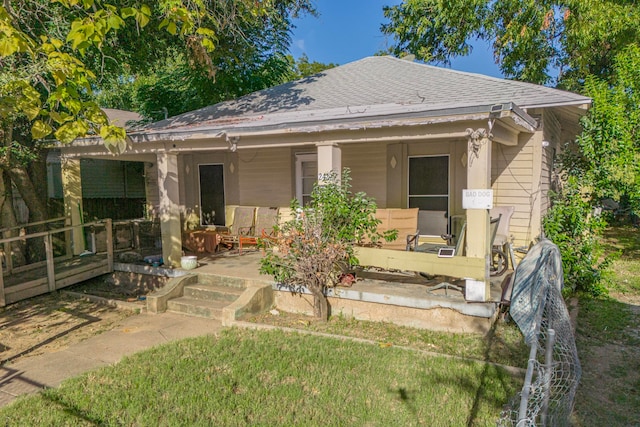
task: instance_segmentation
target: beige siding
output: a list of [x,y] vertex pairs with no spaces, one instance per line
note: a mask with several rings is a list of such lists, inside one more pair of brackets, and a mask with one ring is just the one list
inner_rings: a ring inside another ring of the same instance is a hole
[[294,196],[292,177],[293,159],[289,148],[276,148],[272,149],[238,150],[238,164],[234,167],[239,175],[240,205],[261,206],[288,206]]
[[492,172],[492,187],[494,191],[494,205],[499,206],[515,206],[515,211],[510,223],[510,233],[514,238],[514,247],[528,245],[540,232],[540,217],[539,213],[540,199],[539,174],[534,173],[541,168],[536,165],[536,159],[540,154],[536,150],[536,144],[541,143],[542,132],[532,135],[521,135],[517,146],[510,146],[494,143],[493,149]]
[[[386,207],[387,200],[386,193],[387,168],[386,161],[386,155],[387,145],[382,143],[374,144],[347,144],[341,147],[342,153],[342,166],[350,168],[352,180],[352,190],[355,192],[363,191],[369,196],[374,198],[379,207]],[[395,167],[400,167],[400,160],[397,166]]]

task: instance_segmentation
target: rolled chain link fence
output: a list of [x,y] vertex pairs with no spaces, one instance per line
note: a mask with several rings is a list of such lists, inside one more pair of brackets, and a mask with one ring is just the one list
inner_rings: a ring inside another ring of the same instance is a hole
[[497,425],[502,426],[569,426],[577,388],[581,375],[581,367],[578,356],[568,311],[561,293],[563,285],[563,275],[561,257],[558,247],[547,239],[543,239],[530,250],[518,266],[515,273],[510,310],[510,316],[522,331],[525,341],[530,347],[530,355],[523,389],[514,397],[503,411]]

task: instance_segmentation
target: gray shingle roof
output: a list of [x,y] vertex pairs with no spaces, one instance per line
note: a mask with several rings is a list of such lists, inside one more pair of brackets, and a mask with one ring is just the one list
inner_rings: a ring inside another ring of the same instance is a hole
[[170,118],[150,125],[146,128],[151,131],[210,127],[217,128],[242,122],[260,122],[272,115],[283,117],[304,115],[309,122],[317,112],[325,120],[331,117],[330,111],[347,109],[351,113],[361,107],[376,107],[371,109],[378,115],[385,108],[397,113],[405,109],[435,110],[489,105],[512,102],[523,108],[588,104],[591,99],[573,93],[528,83],[496,78],[417,63],[386,56],[369,57],[334,68],[306,78],[250,94],[235,100],[224,102]]

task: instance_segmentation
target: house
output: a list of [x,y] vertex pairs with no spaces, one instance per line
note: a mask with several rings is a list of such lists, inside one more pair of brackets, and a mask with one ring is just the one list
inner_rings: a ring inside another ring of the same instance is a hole
[[[180,214],[186,210],[199,212],[202,224],[224,224],[224,205],[288,206],[294,196],[304,203],[319,173],[350,167],[353,191],[363,191],[376,199],[379,207],[420,207],[419,227],[423,234],[440,235],[457,218],[467,222],[467,258],[475,261],[480,282],[488,277],[485,260],[490,255],[488,209],[465,209],[464,189],[489,198],[495,206],[515,206],[510,229],[515,246],[526,246],[540,234],[542,217],[549,206],[549,192],[554,182],[554,157],[563,143],[573,139],[580,131],[579,119],[589,107],[591,99],[580,95],[537,85],[451,70],[385,56],[369,57],[298,80],[163,120],[129,133],[129,150],[117,157],[110,156],[98,138],[88,138],[60,148],[67,206],[77,203],[81,158],[97,158],[144,162],[146,202],[158,215],[161,223],[164,259],[178,265],[180,257]],[[442,219],[434,222],[432,212],[442,212]]]

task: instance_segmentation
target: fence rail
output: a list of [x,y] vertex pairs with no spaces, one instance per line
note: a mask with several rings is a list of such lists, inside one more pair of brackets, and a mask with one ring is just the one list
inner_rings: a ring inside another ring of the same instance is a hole
[[[80,225],[59,227],[59,228],[0,239],[0,246],[3,250],[4,269],[0,269],[0,306],[59,289],[113,271],[113,227],[110,219]],[[85,252],[76,257],[72,255],[71,235],[78,232],[84,234],[88,227],[92,233],[97,229],[104,229],[106,234],[106,243],[104,251]],[[15,247],[30,247],[30,252],[23,250],[22,255],[28,255],[29,260],[19,267],[14,266]],[[61,220],[59,219],[42,222],[38,225]],[[21,227],[26,229],[34,224],[28,224]]]

